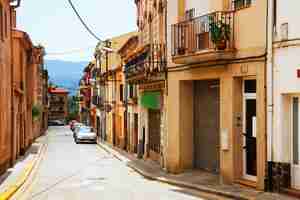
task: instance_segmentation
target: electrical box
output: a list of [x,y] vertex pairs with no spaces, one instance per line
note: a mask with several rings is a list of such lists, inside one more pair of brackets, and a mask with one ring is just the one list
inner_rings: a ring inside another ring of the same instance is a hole
[[222,129],[221,132],[221,149],[224,150],[224,151],[229,150],[229,136],[228,129]]

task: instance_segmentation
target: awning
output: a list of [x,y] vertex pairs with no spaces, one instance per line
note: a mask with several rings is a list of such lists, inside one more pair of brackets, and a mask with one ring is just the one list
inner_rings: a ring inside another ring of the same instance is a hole
[[142,93],[140,101],[141,101],[141,105],[146,108],[151,109],[160,109],[162,104],[161,93],[156,91],[157,92],[146,92]]

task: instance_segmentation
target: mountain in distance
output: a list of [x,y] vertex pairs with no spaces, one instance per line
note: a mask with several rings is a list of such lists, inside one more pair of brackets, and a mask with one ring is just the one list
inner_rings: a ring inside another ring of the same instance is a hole
[[45,68],[48,70],[50,83],[51,82],[59,87],[63,87],[69,90],[70,94],[71,95],[75,95],[77,89],[79,84],[79,81],[83,74],[83,69],[87,66],[89,62],[82,61],[82,62],[65,61],[61,60],[45,60]]

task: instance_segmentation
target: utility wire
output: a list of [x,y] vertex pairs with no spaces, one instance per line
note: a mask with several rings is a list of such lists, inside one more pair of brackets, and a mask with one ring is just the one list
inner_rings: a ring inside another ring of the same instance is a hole
[[92,31],[84,21],[80,15],[79,14],[71,0],[68,0],[69,3],[76,15],[80,21],[89,33],[96,39],[100,42],[102,42],[102,40]]

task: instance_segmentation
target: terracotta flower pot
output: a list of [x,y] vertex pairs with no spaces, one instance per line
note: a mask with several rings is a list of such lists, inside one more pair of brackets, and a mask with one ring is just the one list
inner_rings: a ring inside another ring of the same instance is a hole
[[217,51],[218,50],[225,50],[227,46],[226,40],[222,40],[220,41],[216,44]]

